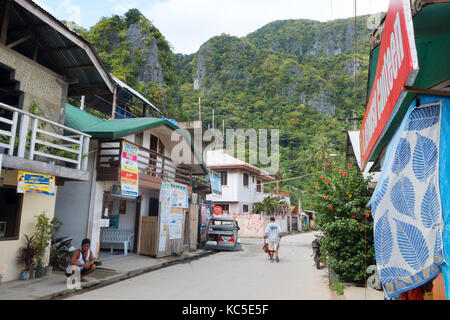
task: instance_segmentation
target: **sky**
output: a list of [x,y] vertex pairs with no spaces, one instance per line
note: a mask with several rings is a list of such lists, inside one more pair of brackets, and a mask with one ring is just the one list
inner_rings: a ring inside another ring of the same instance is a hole
[[[137,8],[160,30],[172,46],[175,53],[191,54],[197,51],[202,44],[212,37],[224,33],[240,37],[244,36],[275,20],[292,19],[309,19],[321,21],[327,21],[335,19],[353,17],[354,11],[354,0],[193,0],[33,0],[57,18],[61,20],[71,20],[88,29],[99,21],[103,17],[108,17],[114,14],[122,15],[131,8]],[[357,0],[357,15],[373,14],[387,11],[390,0]]]

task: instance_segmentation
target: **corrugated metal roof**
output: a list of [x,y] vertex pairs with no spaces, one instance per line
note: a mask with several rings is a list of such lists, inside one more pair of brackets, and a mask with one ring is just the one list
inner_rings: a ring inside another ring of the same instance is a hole
[[142,95],[137,91],[119,79],[113,75],[111,73],[111,76],[114,82],[119,86],[124,89],[128,91],[135,96],[150,106],[156,111],[161,114],[163,113],[148,100]]
[[[104,87],[106,91],[113,92],[114,88],[114,83],[109,73],[96,53],[93,47],[89,42],[73,31],[34,2],[29,0],[13,0],[8,30],[12,32],[7,36],[14,41],[30,33],[37,34],[43,40],[41,46],[43,50],[39,53],[37,62],[54,71],[60,74],[65,74],[70,79],[77,79],[79,83],[70,86],[89,88],[93,86]],[[33,57],[34,47],[34,42],[28,41],[14,49],[28,57]],[[71,67],[91,66],[91,69],[70,70]],[[0,6],[2,11],[4,6]],[[48,49],[52,53],[47,53]]]

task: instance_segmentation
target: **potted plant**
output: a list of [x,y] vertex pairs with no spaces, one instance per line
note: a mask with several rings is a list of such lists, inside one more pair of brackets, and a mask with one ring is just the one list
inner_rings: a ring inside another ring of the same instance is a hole
[[[45,269],[45,276],[50,276],[52,273],[53,267],[57,253],[58,253],[56,248],[52,247],[50,249],[50,255],[49,264]],[[54,217],[51,221],[51,243],[55,243],[54,242],[56,238],[56,235],[62,225],[61,221]]]
[[24,265],[24,269],[20,275],[20,280],[29,280],[30,278],[30,274],[33,268],[35,262],[36,254],[36,248],[33,243],[34,243],[34,237],[29,237],[25,234],[26,242],[26,246],[19,249],[19,254],[17,258],[17,262],[20,264]]
[[36,259],[37,265],[35,269],[36,271],[35,277],[40,279],[44,275],[45,269],[45,256],[46,252],[51,240],[52,236],[52,228],[53,230],[52,224],[49,218],[43,213],[36,217],[37,222],[36,224],[34,236],[34,241],[33,243],[37,250],[36,255]]

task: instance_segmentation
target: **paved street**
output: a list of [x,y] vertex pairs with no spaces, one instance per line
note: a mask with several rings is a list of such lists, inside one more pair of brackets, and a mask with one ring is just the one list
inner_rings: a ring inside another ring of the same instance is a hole
[[188,299],[200,300],[207,299],[239,299],[243,300],[256,299],[309,299],[313,300],[322,299],[331,299],[326,270],[317,270],[313,265],[310,243],[314,238],[313,233],[307,233],[287,236],[282,239],[280,251],[280,263],[270,263],[268,257],[262,250],[262,240],[254,239],[242,239],[244,251],[236,252],[223,252],[189,263],[176,265],[123,281],[115,284],[72,297],[70,299],[171,299],[177,300]]

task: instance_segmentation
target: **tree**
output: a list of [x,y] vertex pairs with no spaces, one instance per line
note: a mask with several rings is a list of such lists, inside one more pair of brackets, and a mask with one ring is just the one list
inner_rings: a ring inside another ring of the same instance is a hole
[[287,205],[287,203],[280,197],[274,197],[268,196],[261,202],[254,203],[254,211],[257,212],[263,212],[269,215],[272,215],[276,213],[279,213],[282,207]]
[[328,164],[321,173],[317,173],[304,199],[317,214],[316,222],[319,230],[323,232],[320,237],[322,257],[327,263],[330,269],[337,274],[341,281],[348,281],[363,282],[365,278],[365,273],[368,266],[375,264],[373,236],[373,221],[366,206],[370,199],[371,193],[368,188],[370,178],[366,178],[353,166],[349,164],[346,168],[332,168]]

